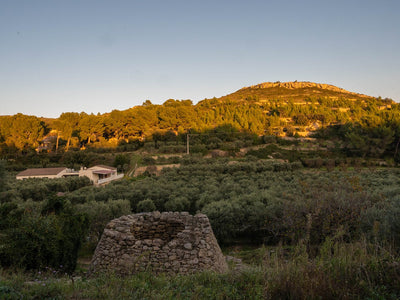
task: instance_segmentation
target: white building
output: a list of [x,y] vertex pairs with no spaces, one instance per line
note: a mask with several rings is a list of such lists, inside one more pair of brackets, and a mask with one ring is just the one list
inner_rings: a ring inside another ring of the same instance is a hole
[[71,169],[69,169],[65,167],[56,167],[54,168],[32,168],[25,170],[21,172],[16,175],[16,179],[38,178],[59,178],[69,176],[77,176],[80,174],[79,173]]
[[117,173],[117,169],[109,166],[103,165],[97,165],[90,168],[81,168],[79,171],[79,176],[85,176],[89,178],[95,185],[101,185],[106,184],[114,180],[120,179],[125,175],[123,174],[119,174]]
[[90,168],[82,168],[78,171],[64,167],[50,168],[32,168],[21,172],[16,175],[16,179],[20,180],[30,178],[59,178],[71,176],[86,176],[92,181],[94,185],[103,185],[115,180],[122,178],[125,174],[118,174],[116,168],[111,167],[103,165],[97,165]]

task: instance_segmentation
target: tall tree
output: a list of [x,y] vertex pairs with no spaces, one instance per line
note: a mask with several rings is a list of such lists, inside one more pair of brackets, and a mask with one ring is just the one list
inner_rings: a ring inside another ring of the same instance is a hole
[[14,145],[20,150],[28,148],[36,148],[39,144],[39,142],[43,137],[45,130],[45,124],[38,118],[34,116],[30,116],[24,115],[19,113],[11,117],[7,120],[6,125],[3,129],[5,136],[5,140],[8,145]]
[[79,129],[81,140],[87,140],[87,144],[89,144],[93,141],[96,141],[97,137],[103,134],[104,130],[104,125],[101,116],[96,116],[93,114],[88,115],[82,112],[81,117],[79,124]]
[[78,130],[78,126],[80,118],[80,114],[79,113],[71,112],[65,112],[67,113],[62,113],[58,119],[56,120],[54,124],[55,128],[58,132],[56,150],[57,152],[58,147],[58,143],[59,137],[61,137],[67,140],[66,151],[70,150],[69,149],[71,139],[74,132],[74,131]]

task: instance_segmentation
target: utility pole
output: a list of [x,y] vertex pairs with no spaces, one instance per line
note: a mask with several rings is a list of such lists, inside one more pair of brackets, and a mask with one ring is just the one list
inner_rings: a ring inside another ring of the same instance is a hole
[[189,150],[189,134],[187,134],[187,153],[188,155],[190,151]]

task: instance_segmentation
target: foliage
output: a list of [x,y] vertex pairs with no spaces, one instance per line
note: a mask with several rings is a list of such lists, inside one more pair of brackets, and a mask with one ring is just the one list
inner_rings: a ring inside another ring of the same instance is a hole
[[[155,277],[146,273],[121,280],[112,275],[80,282],[71,289],[68,284],[54,282],[44,286],[34,285],[28,290],[8,281],[0,281],[0,298],[21,298],[21,294],[39,297],[63,297],[63,292],[72,298],[138,297],[148,298],[399,298],[398,252],[400,248],[400,185],[398,169],[362,169],[377,163],[376,158],[390,166],[400,162],[400,105],[388,99],[373,98],[305,88],[301,90],[248,88],[218,99],[206,99],[195,105],[189,100],[167,100],[163,105],[153,105],[150,101],[127,110],[98,115],[68,112],[53,121],[20,114],[0,117],[0,156],[8,161],[0,160],[0,263],[3,268],[31,270],[47,268],[72,274],[75,269],[78,252],[83,246],[90,251],[94,249],[106,224],[114,218],[131,213],[150,211],[188,211],[192,214],[199,212],[207,214],[219,243],[226,245],[245,241],[266,246],[258,250],[261,259],[251,271],[221,275],[206,273],[191,276]],[[28,166],[85,166],[106,161],[124,171],[143,165],[181,163],[181,168],[163,170],[160,176],[148,173],[140,177],[113,182],[104,187],[94,187],[86,177],[15,181],[11,174]],[[314,143],[298,138],[302,132],[318,129]],[[217,157],[225,155],[242,157],[247,152],[246,157],[234,160]],[[155,156],[155,152],[178,155],[172,158]],[[187,141],[190,141],[190,156],[185,156]],[[142,148],[144,155],[127,153]],[[201,159],[209,152],[213,159]],[[277,138],[281,135],[292,136],[297,138]]]
[[81,167],[90,167],[96,158],[96,156],[92,153],[85,151],[69,151],[64,153],[61,160],[64,164],[66,166],[72,169],[78,169]]
[[130,159],[129,155],[123,154],[119,154],[115,156],[114,165],[118,170],[118,171],[123,172],[128,170],[130,163]]
[[140,201],[137,205],[137,212],[151,212],[156,210],[156,207],[154,203],[151,199],[147,199]]
[[0,161],[0,193],[3,192],[4,189],[6,184],[6,172],[5,165],[6,165],[5,161],[1,160]]
[[[400,273],[398,268],[399,258],[387,248],[377,244],[369,244],[362,240],[354,243],[344,243],[337,239],[327,239],[323,244],[320,254],[312,258],[307,253],[306,247],[300,243],[291,249],[281,247],[267,248],[263,247],[253,250],[235,250],[232,254],[243,258],[247,265],[240,270],[235,270],[231,265],[231,270],[224,274],[205,272],[185,276],[179,275],[153,274],[149,272],[140,273],[131,276],[121,277],[111,273],[79,279],[72,282],[67,278],[48,272],[28,274],[0,272],[0,297],[7,299],[34,298],[121,299],[133,298],[138,299],[329,299],[399,299],[399,279]],[[244,256],[253,256],[252,261],[246,260]],[[29,280],[31,284],[23,284]]]
[[246,160],[231,162],[226,159],[197,159],[194,157],[183,160],[180,169],[165,169],[159,177],[150,176],[137,180],[112,183],[101,189],[90,187],[70,193],[65,196],[73,203],[83,203],[95,200],[104,202],[121,199],[129,200],[132,212],[151,211],[189,211],[192,215],[199,211],[208,214],[219,242],[229,242],[237,238],[251,238],[255,241],[263,241],[269,244],[283,243],[294,244],[308,235],[311,244],[319,245],[326,237],[333,235],[340,227],[345,231],[345,238],[350,241],[366,234],[372,236],[374,221],[379,222],[383,240],[394,240],[398,232],[395,224],[398,201],[395,193],[398,183],[398,170],[352,171],[329,170],[325,171],[320,170],[311,172],[303,169],[300,163],[284,163],[267,160],[263,161]]
[[63,199],[53,199],[49,200],[42,210],[42,214],[26,209],[23,214],[13,214],[19,217],[19,220],[2,225],[3,229],[0,238],[0,264],[3,266],[11,266],[29,270],[50,267],[63,270],[70,273],[75,270],[78,251],[85,234],[85,229],[87,225],[87,220],[86,216],[72,210],[66,204]]
[[90,201],[83,204],[78,204],[75,209],[88,217],[88,228],[85,247],[89,247],[92,252],[97,245],[100,239],[104,229],[108,222],[113,219],[126,215],[130,214],[131,210],[130,208],[130,204],[128,200],[113,200],[106,203],[102,202]]
[[[56,267],[56,261],[63,261],[63,265],[73,266],[74,255],[69,256],[59,249],[62,240],[69,254],[76,252],[79,246],[77,235],[84,234],[77,229],[69,229],[81,224],[84,231],[86,249],[93,250],[106,224],[112,219],[131,212],[154,211],[188,211],[192,214],[200,212],[208,215],[218,241],[222,244],[228,244],[242,240],[269,245],[284,245],[293,246],[303,243],[311,257],[318,255],[326,241],[336,237],[340,231],[341,242],[354,243],[365,237],[368,242],[389,243],[398,250],[400,233],[399,169],[331,169],[326,171],[321,169],[304,169],[300,162],[288,163],[271,160],[258,160],[251,156],[233,161],[227,158],[203,159],[192,155],[181,159],[181,167],[176,169],[166,169],[158,176],[150,176],[114,182],[104,187],[94,187],[82,178],[71,178],[47,180],[28,180],[24,181],[8,180],[0,207],[1,259],[3,266],[10,265],[16,254],[15,265],[27,268],[39,268],[48,262]],[[39,253],[35,263],[18,251],[12,251],[15,247]],[[54,196],[63,191],[64,197]],[[70,237],[66,232],[78,234]]]
[[0,142],[3,140],[5,144],[9,147],[15,146],[18,149],[22,150],[26,150],[30,148],[34,148],[38,146],[40,141],[43,137],[46,131],[46,127],[43,121],[38,118],[34,116],[28,116],[20,113],[12,116],[4,116],[0,117]]
[[[395,157],[399,156],[398,145],[400,138],[400,105],[388,99],[366,97],[318,88],[288,89],[275,87],[267,89],[263,88],[248,88],[218,99],[206,99],[195,105],[189,100],[179,100],[169,99],[161,105],[156,105],[146,102],[142,105],[122,111],[117,110],[101,115],[67,112],[62,114],[56,119],[43,121],[39,118],[20,114],[0,117],[0,149],[3,157],[20,152],[26,152],[38,147],[44,137],[56,139],[43,148],[45,152],[62,149],[67,151],[71,148],[102,149],[117,148],[121,151],[134,151],[144,146],[146,142],[153,142],[155,149],[160,149],[165,153],[183,151],[188,133],[193,137],[193,152],[204,153],[208,150],[229,146],[229,150],[236,150],[250,144],[254,136],[261,136],[265,134],[295,136],[304,131],[311,133],[320,128],[318,135],[335,137],[335,126],[341,126],[339,139],[345,144],[347,154],[378,157],[389,154]],[[248,137],[238,137],[237,132]],[[49,135],[45,136],[50,130],[55,130]],[[228,145],[237,140],[236,145]],[[202,137],[195,136],[200,133]]]
[[[66,151],[68,151],[70,146],[70,143],[74,133],[78,130],[78,126],[80,118],[80,117],[79,113],[69,112],[65,112],[67,113],[62,113],[59,118],[55,121],[54,126],[55,128],[58,132],[58,136],[60,136],[67,140],[66,149]],[[58,143],[56,147],[58,148]]]
[[10,180],[7,187],[7,191],[0,195],[0,202],[13,201],[26,201],[30,199],[34,201],[42,201],[46,199],[50,195],[54,193],[63,192],[70,192],[81,188],[87,186],[92,185],[91,181],[86,177],[76,177],[72,177],[49,179],[46,178],[40,179],[35,178],[22,180]]

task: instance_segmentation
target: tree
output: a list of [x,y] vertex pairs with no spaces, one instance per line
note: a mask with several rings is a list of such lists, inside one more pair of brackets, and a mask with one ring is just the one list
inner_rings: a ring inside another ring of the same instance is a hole
[[127,170],[129,167],[130,162],[130,158],[128,155],[124,154],[117,154],[114,160],[114,167],[116,167],[120,172],[123,171],[127,171]]
[[28,116],[20,113],[13,116],[7,116],[1,119],[0,128],[0,141],[3,139],[8,146],[14,146],[21,150],[29,148],[35,148],[39,145],[39,141],[42,139],[45,132],[45,124],[38,118],[34,116]]
[[124,138],[126,129],[129,122],[128,119],[128,113],[125,111],[114,110],[104,119],[105,129],[105,133],[106,135],[109,139],[113,137],[117,139],[118,140]]
[[73,135],[74,131],[78,130],[78,125],[80,120],[80,116],[79,113],[69,112],[65,112],[67,113],[62,113],[59,118],[55,121],[54,126],[57,131],[58,131],[57,135],[56,152],[58,149],[59,138],[61,137],[67,140],[66,151],[70,150],[69,149],[71,139]]
[[[75,270],[78,251],[85,236],[88,225],[88,217],[73,210],[59,201],[53,201],[48,207],[50,213],[43,211],[43,214],[37,215],[34,210],[27,210],[20,215],[20,219],[18,223],[8,225],[2,232],[0,239],[0,266],[13,266],[29,270],[50,267],[55,269],[59,269],[70,274]],[[52,209],[51,205],[55,205],[57,209]]]
[[149,106],[153,105],[151,101],[149,100],[145,100],[147,101],[143,102],[142,106]]
[[156,207],[152,199],[146,199],[141,201],[137,204],[137,212],[151,212],[156,210]]
[[96,141],[98,136],[99,136],[103,135],[104,129],[104,125],[102,121],[102,117],[98,116],[96,116],[93,114],[88,115],[82,112],[81,117],[79,124],[79,129],[81,140],[87,140],[87,144],[91,144],[91,141]]
[[298,114],[293,117],[293,121],[294,120],[296,124],[303,126],[304,126],[308,125],[309,121],[309,120],[306,115],[302,114]]

